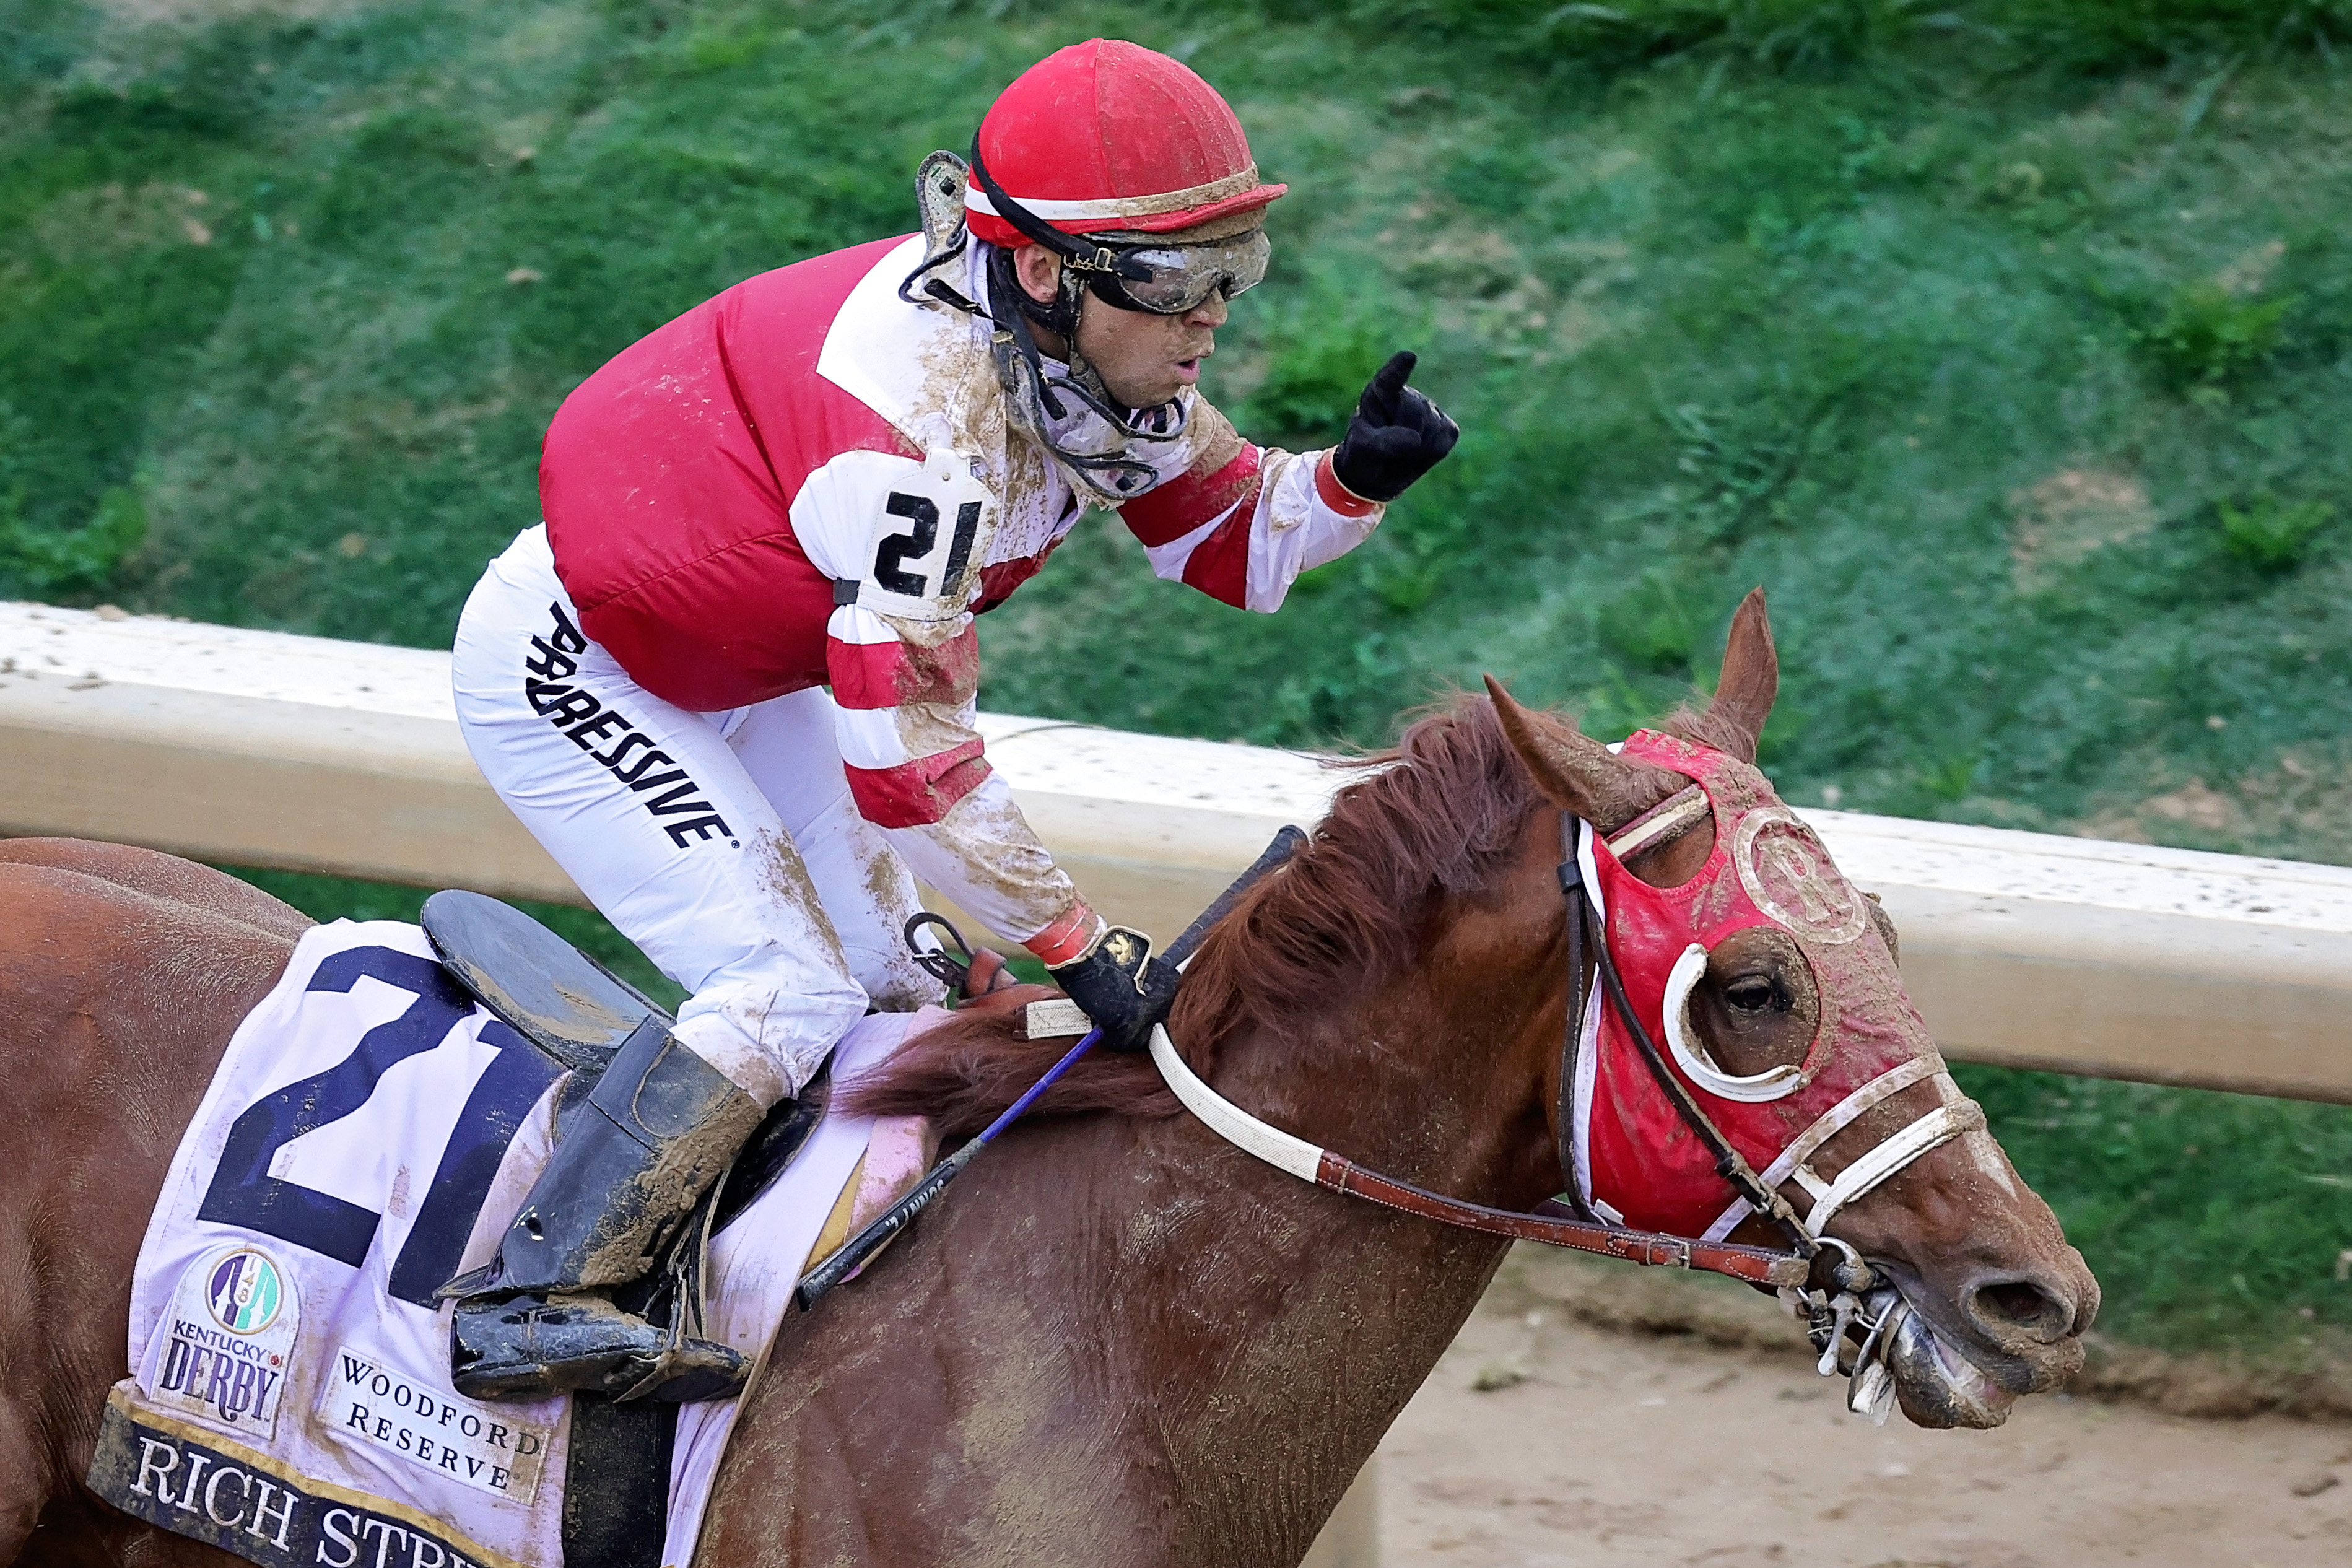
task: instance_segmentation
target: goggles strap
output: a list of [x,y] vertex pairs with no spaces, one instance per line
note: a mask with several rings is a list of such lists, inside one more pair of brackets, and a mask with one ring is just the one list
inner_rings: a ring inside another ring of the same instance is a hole
[[[1161,417],[1167,433],[1149,435],[1134,430],[1129,418],[1071,378],[1047,375],[1026,318],[1016,303],[1024,297],[1013,276],[1009,254],[999,247],[989,262],[990,319],[997,323],[992,344],[1008,395],[1017,407],[1016,418],[1030,426],[1029,433],[1097,497],[1116,507],[1143,492],[1156,475],[1149,464],[1119,453],[1088,454],[1069,448],[1055,437],[1050,424],[1068,415],[1060,395],[1071,395],[1125,435],[1167,441],[1183,434],[1186,411],[1178,407],[1172,418]],[[1027,405],[1033,399],[1039,405],[1034,413]]]
[[1063,258],[1066,303],[1056,307],[1071,318],[1068,328],[1053,321],[1045,323],[1052,330],[1075,337],[1076,296],[1084,287],[1115,308],[1145,314],[1176,315],[1184,311],[1154,310],[1131,294],[1121,280],[1146,281],[1152,276],[1150,269],[1128,256],[1131,249],[1154,248],[1149,246],[1115,247],[1090,237],[1073,236],[1048,224],[1004,193],[985,168],[975,136],[969,169],[996,212],[1026,237]]
[[975,135],[969,168],[995,211],[1025,237],[1063,258],[1065,273],[1079,274],[1094,284],[1108,303],[1133,310],[1141,309],[1121,290],[1104,292],[1103,284],[1129,274],[1124,258],[1110,247],[1066,233],[1037,217],[1003,191],[986,170]]
[[976,134],[967,166],[971,176],[977,180],[996,213],[1033,241],[1053,250],[1068,263],[1085,268],[1087,250],[1078,239],[1044,222],[1004,193],[986,169]]

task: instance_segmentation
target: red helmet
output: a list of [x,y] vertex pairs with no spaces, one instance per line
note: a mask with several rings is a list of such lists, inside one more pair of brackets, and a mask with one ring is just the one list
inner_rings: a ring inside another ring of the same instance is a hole
[[[1286,185],[1262,184],[1240,124],[1229,105],[1201,77],[1173,58],[1126,41],[1096,39],[1061,49],[1024,72],[1001,94],[983,119],[975,144],[999,190],[1053,227],[1074,234],[1121,231],[1157,233],[1181,229],[1264,206],[1286,193]],[[972,236],[997,246],[1020,246],[1026,237],[996,213],[975,181],[965,192],[966,218]]]

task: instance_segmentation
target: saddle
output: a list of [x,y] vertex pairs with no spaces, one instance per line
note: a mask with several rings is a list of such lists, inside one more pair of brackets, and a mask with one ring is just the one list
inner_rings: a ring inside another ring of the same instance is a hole
[[[572,1075],[557,1106],[558,1134],[634,1031],[650,1017],[668,1027],[675,1022],[664,1009],[526,913],[481,894],[448,889],[426,900],[419,921],[446,970],[468,994]],[[588,1484],[566,1487],[563,1528],[565,1561],[635,1567],[657,1563],[677,1405],[646,1402],[624,1405],[585,1393],[573,1396],[572,1474]],[[829,1061],[797,1098],[775,1106],[694,1215],[668,1257],[645,1279],[613,1295],[616,1303],[662,1326],[699,1332],[708,1241],[782,1175],[823,1118],[831,1090]],[[970,949],[950,924],[936,915],[919,914],[908,921],[905,936],[919,963],[940,977],[950,994],[974,998],[1009,983],[1001,955]],[[828,1279],[835,1284],[877,1254],[986,1142],[993,1129],[966,1145],[830,1256]],[[1284,864],[1307,839],[1299,828],[1285,827],[1254,865],[1192,923],[1163,957],[1179,969],[1251,886]],[[1030,1004],[1031,1037],[1081,1034],[1088,1021],[1071,1003],[1059,998]],[[1077,1057],[1075,1050],[1029,1091],[1032,1099]],[[805,1279],[796,1298],[804,1311],[817,1294]],[[926,924],[940,928],[929,949],[916,940]],[[1026,1098],[999,1120],[999,1128],[1019,1114]]]
[[[469,890],[444,890],[425,900],[419,921],[446,972],[484,1007],[572,1074],[556,1108],[557,1134],[588,1098],[625,1039],[648,1017],[670,1027],[676,1021],[666,1010],[523,910]],[[621,1404],[584,1392],[574,1396],[571,1445],[572,1483],[565,1489],[563,1541],[566,1562],[655,1568],[662,1547],[677,1406],[660,1403]],[[726,1176],[714,1185],[667,1254],[645,1279],[613,1294],[617,1303],[660,1326],[698,1334],[704,1305],[709,1241],[781,1177],[824,1116],[832,1089],[829,1063],[796,1097],[778,1102],[747,1142]]]

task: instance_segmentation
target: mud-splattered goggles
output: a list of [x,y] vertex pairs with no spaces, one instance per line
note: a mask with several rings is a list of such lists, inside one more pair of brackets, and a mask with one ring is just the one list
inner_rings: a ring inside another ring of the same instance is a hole
[[1197,245],[1119,247],[1097,244],[1089,258],[1065,261],[1086,274],[1089,286],[1110,304],[1156,314],[1181,315],[1200,307],[1215,292],[1230,300],[1265,279],[1272,247],[1263,229],[1254,229],[1223,240]]
[[970,169],[995,212],[1029,238],[1059,255],[1067,269],[1107,303],[1121,309],[1161,315],[1181,315],[1201,306],[1215,292],[1230,300],[1264,280],[1272,251],[1262,227],[1208,243],[1180,245],[1150,240],[1118,243],[1068,234],[1050,226],[1007,195],[985,170],[975,141]]

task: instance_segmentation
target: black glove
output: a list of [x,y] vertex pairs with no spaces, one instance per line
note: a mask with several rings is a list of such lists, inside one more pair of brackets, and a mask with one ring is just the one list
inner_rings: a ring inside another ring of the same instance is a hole
[[1139,1052],[1148,1048],[1152,1026],[1164,1022],[1174,999],[1180,976],[1172,965],[1150,962],[1150,939],[1131,930],[1112,925],[1086,954],[1049,972],[1056,984],[1103,1033],[1102,1045],[1114,1052]]
[[1412,352],[1399,352],[1374,375],[1362,395],[1346,434],[1333,456],[1333,473],[1349,491],[1370,501],[1390,502],[1446,456],[1459,437],[1459,426],[1425,395],[1405,385],[1417,360]]

